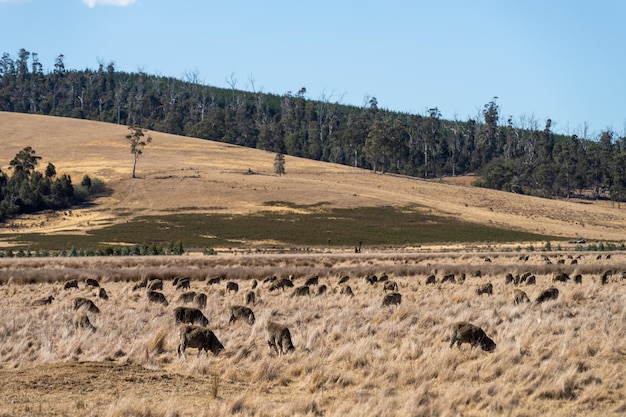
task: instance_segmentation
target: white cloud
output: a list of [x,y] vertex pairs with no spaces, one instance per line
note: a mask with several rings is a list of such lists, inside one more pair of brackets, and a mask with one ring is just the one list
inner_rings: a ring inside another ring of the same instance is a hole
[[103,6],[119,6],[123,7],[133,5],[137,0],[83,0],[83,3],[87,5],[90,9],[100,5]]

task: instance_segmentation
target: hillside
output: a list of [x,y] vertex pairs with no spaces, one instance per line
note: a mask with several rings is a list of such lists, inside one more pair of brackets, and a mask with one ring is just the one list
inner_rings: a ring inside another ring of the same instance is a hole
[[[287,156],[286,161],[287,175],[280,177],[273,174],[274,153],[209,141],[149,131],[154,141],[146,147],[137,167],[138,178],[131,179],[132,159],[129,146],[123,137],[128,133],[126,126],[74,119],[0,112],[0,144],[3,150],[0,163],[3,170],[8,171],[8,163],[18,151],[29,145],[42,157],[40,168],[52,161],[58,173],[67,173],[78,183],[84,174],[103,179],[112,190],[111,195],[97,200],[93,206],[71,211],[64,216],[43,221],[41,217],[34,216],[21,220],[21,224],[45,233],[63,231],[82,232],[98,226],[128,220],[140,215],[191,212],[247,213],[271,209],[265,202],[284,201],[298,205],[314,205],[320,203],[332,208],[417,205],[432,213],[499,227],[567,238],[584,238],[589,240],[626,241],[626,211],[605,202],[558,201],[537,198],[479,188],[384,174],[375,174],[371,171]],[[2,228],[0,233],[12,232],[9,228]]]

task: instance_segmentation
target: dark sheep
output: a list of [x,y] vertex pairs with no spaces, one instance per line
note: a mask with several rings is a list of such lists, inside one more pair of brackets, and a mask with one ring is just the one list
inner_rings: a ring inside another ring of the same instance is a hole
[[496,343],[490,338],[486,334],[481,328],[467,322],[457,322],[452,325],[450,337],[450,349],[456,343],[459,349],[460,349],[462,343],[469,343],[472,349],[478,345],[483,350],[491,353],[495,351]]
[[181,324],[198,324],[206,327],[209,323],[208,320],[200,310],[195,308],[189,307],[178,307],[174,309],[175,322]]
[[72,305],[74,310],[78,310],[83,307],[85,307],[89,312],[97,314],[100,313],[100,309],[90,300],[85,298],[79,297],[72,299]]
[[346,285],[342,287],[340,291],[340,294],[350,296],[350,297],[354,296],[354,295],[353,291],[349,285]]
[[216,355],[225,348],[219,340],[218,340],[213,331],[205,327],[190,325],[181,326],[179,333],[178,357],[186,357],[185,353],[186,347],[198,348],[198,357],[204,349],[207,355],[210,350],[215,355]]
[[569,281],[570,279],[569,275],[566,273],[558,273],[554,275],[552,281],[555,282],[562,282],[564,283]]
[[515,283],[515,279],[514,277],[511,273],[507,273],[505,277],[505,284],[508,284]]
[[379,277],[378,278],[378,282],[385,282],[389,280],[388,275],[385,273],[384,273]]
[[527,294],[523,291],[519,289],[515,289],[514,292],[514,303],[515,305],[523,303],[527,303],[531,301],[530,300]]
[[77,280],[71,280],[64,283],[64,290],[67,290],[72,288],[79,289],[78,282]]
[[194,298],[194,302],[196,306],[200,309],[204,309],[206,307],[207,301],[207,295],[203,293],[198,293]]
[[306,280],[304,285],[307,286],[317,286],[319,282],[319,278],[316,274],[316,276],[311,277]]
[[43,298],[35,300],[33,303],[34,306],[38,306],[47,305],[51,304],[54,299],[54,298],[51,294],[50,296]]
[[273,291],[278,289],[282,289],[284,291],[285,287],[294,288],[294,284],[291,280],[284,278],[279,281],[275,282],[277,281],[272,282],[272,283],[269,288],[269,291]]
[[327,286],[323,284],[318,287],[317,295],[319,296],[325,294],[327,291]]
[[193,302],[195,297],[196,297],[196,292],[194,291],[189,291],[191,292],[187,292],[183,293],[179,296],[177,301],[180,302],[185,303],[189,303]]
[[491,283],[487,283],[487,284],[481,286],[476,289],[476,294],[480,295],[485,294],[492,295],[493,293],[493,286]]
[[109,297],[106,291],[103,287],[100,287],[98,292],[98,296],[100,299],[107,300],[109,299]]
[[297,296],[307,296],[310,294],[309,287],[305,285],[305,286],[296,287],[293,292],[292,295],[292,297]]
[[574,282],[577,284],[582,284],[582,275],[580,274],[576,274],[574,278]]
[[72,320],[72,324],[73,324],[75,328],[82,328],[90,330],[95,333],[96,329],[91,323],[89,318],[84,312],[80,311],[73,316]]
[[601,277],[601,283],[602,285],[606,285],[608,283],[610,276],[611,278],[614,272],[611,270],[607,270],[605,271],[604,271]]
[[426,279],[425,284],[430,285],[434,285],[436,282],[436,276],[434,274],[430,274]]
[[220,283],[223,279],[221,276],[216,276],[218,277],[212,277],[207,280],[207,284],[210,285],[215,285]]
[[365,281],[371,285],[376,284],[374,283],[378,282],[378,277],[375,275],[371,276],[367,276],[365,277]]
[[283,355],[289,352],[295,351],[295,348],[292,342],[290,330],[285,326],[269,320],[266,325],[266,339],[268,343],[269,349],[279,355]]
[[264,284],[271,283],[272,283],[278,280],[277,276],[273,275],[275,276],[270,276],[266,277],[263,281]]
[[397,292],[392,292],[394,293],[387,294],[384,296],[382,304],[383,308],[385,306],[397,305],[401,304],[401,294]]
[[248,324],[253,325],[255,322],[255,316],[253,312],[250,308],[244,306],[236,305],[230,307],[230,312],[229,325],[235,322],[239,319],[245,320]]
[[226,284],[226,291],[228,292],[232,291],[236,293],[238,292],[239,288],[238,284],[232,281],[231,281]]
[[398,284],[394,281],[388,281],[384,283],[383,289],[385,292],[389,291],[394,292],[398,292]]
[[190,289],[190,279],[188,278],[180,278],[177,283],[175,288],[177,289],[175,290],[183,290]]
[[536,300],[536,304],[542,303],[549,300],[557,300],[559,295],[559,291],[556,287],[552,287],[550,288],[545,290],[540,294]]
[[482,273],[481,270],[476,270],[473,275],[475,277],[482,277]]
[[455,274],[446,274],[442,279],[441,284],[448,282],[455,283]]
[[91,278],[88,278],[85,280],[85,284],[88,286],[95,287],[100,287],[100,286],[99,282],[95,279]]
[[160,292],[154,291],[150,291],[148,292],[147,293],[147,297],[150,302],[160,303],[161,304],[167,307],[169,304],[164,294]]
[[163,281],[160,279],[153,279],[148,282],[146,287],[147,291],[158,291],[163,290]]
[[535,275],[530,275],[526,280],[526,285],[536,285],[536,279]]
[[339,279],[339,280],[338,284],[340,285],[345,283],[351,278],[347,275],[344,276]]
[[258,283],[256,279],[254,280],[253,281],[251,287],[252,290],[256,289],[256,288],[258,285]]
[[144,279],[144,280],[133,286],[132,290],[134,291],[138,290],[142,288],[146,288],[147,284],[148,281]]
[[244,301],[246,305],[254,305],[256,301],[256,295],[254,291],[248,291],[244,296]]

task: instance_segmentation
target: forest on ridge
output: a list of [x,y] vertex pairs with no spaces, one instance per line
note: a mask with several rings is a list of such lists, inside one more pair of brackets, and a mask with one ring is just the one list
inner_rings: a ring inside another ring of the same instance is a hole
[[157,131],[223,142],[295,156],[359,167],[385,173],[392,173],[430,179],[471,174],[478,175],[475,185],[518,193],[553,198],[586,197],[626,201],[626,136],[606,129],[593,139],[587,131],[571,135],[555,134],[550,118],[542,122],[532,117],[502,117],[496,98],[485,104],[480,113],[465,120],[446,120],[435,106],[423,114],[410,114],[382,109],[374,96],[362,107],[333,102],[330,98],[308,99],[305,87],[281,94],[239,90],[233,77],[228,84],[232,88],[220,88],[202,84],[197,73],[186,74],[182,80],[138,71],[133,73],[116,70],[114,63],[100,62],[97,69],[66,69],[62,53],[56,58],[52,70],[46,72],[36,53],[21,49],[15,57],[5,51],[0,59],[0,111],[27,113],[78,118],[135,126]]

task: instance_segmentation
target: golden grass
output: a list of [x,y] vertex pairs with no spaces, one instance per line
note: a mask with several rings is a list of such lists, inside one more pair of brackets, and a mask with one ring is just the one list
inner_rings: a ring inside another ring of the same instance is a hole
[[[613,253],[610,261],[593,253],[550,253],[532,254],[523,264],[514,253],[367,254],[177,257],[114,259],[55,259],[54,264],[38,259],[0,259],[0,382],[0,415],[155,416],[320,416],[409,416],[420,415],[465,416],[604,415],[623,412],[626,407],[622,381],[626,368],[626,348],[622,324],[626,318],[626,290],[620,279],[626,268],[626,253]],[[207,293],[209,301],[203,311],[225,348],[218,356],[204,355],[189,347],[186,360],[177,358],[177,332],[172,313],[180,294],[170,282],[174,272],[183,275],[194,272],[191,290]],[[537,275],[537,286],[522,286],[533,301],[541,291],[553,285],[552,275],[569,265],[557,265],[556,259],[581,255],[576,270],[583,274],[583,284],[559,283],[560,297],[553,302],[513,305],[513,285],[505,285],[505,274],[532,271]],[[498,344],[493,355],[467,346],[449,348],[449,325],[462,319],[481,326]],[[263,280],[268,275],[286,276],[294,273],[298,285],[315,272],[330,291],[324,296],[291,297],[291,290],[270,292]],[[281,358],[270,353],[264,338],[264,323],[270,319],[289,325],[296,351]],[[257,280],[254,326],[241,321],[228,325],[228,306],[243,303],[243,293],[249,289],[253,278]],[[78,296],[94,299],[102,313],[88,315],[97,332],[73,328],[71,300]],[[147,302],[144,290],[132,291],[133,284],[145,277],[164,277],[169,307]],[[400,286],[402,305],[382,308],[383,285],[366,283],[365,275],[385,273]],[[425,285],[426,275],[436,270],[438,281],[448,272],[468,274],[465,283]],[[240,284],[239,294],[225,292],[225,283],[209,287],[205,279],[221,273]],[[109,294],[109,301],[97,300],[96,291],[82,284],[86,277],[96,277]],[[340,295],[338,279],[347,274],[355,297]],[[490,281],[494,287],[494,296],[476,296],[475,288]],[[79,277],[80,290],[62,290],[63,280]],[[31,306],[32,301],[50,295],[56,297],[50,306]],[[600,277],[606,268],[616,271],[608,285],[600,285]],[[481,278],[469,273],[481,269]]]

